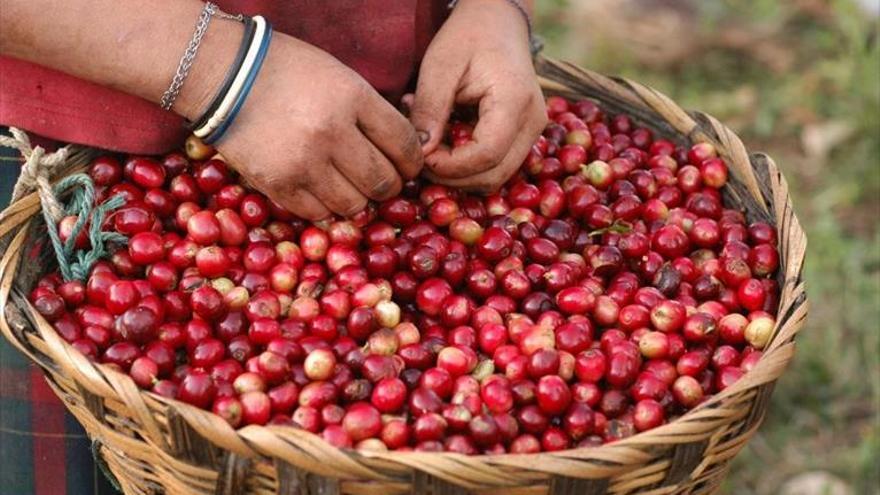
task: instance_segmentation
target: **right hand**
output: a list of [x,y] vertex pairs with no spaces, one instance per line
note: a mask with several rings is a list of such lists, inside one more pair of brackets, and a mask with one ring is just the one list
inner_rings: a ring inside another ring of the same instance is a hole
[[225,136],[217,143],[217,148],[235,169],[253,186],[298,216],[311,220],[320,220],[333,214],[350,216],[364,209],[369,199],[381,201],[399,193],[403,181],[417,176],[423,164],[420,140],[410,122],[356,73],[322,50],[280,33],[276,32],[260,74],[240,113]]

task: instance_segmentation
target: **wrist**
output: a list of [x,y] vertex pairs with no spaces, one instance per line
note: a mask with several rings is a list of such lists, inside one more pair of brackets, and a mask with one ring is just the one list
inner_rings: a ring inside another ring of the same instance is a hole
[[193,123],[193,133],[209,145],[221,139],[236,118],[248,97],[257,79],[268,52],[272,36],[271,24],[262,16],[245,19],[245,33],[238,54],[223,83],[209,107],[197,121]]
[[[511,0],[502,0],[510,4],[516,4],[523,9],[530,19],[534,14],[534,0],[517,0],[512,2]],[[486,0],[453,0],[448,4],[453,6],[459,3],[479,3],[482,1],[488,1]],[[488,0],[491,1],[498,1],[496,0]]]
[[[195,121],[207,107],[219,89],[233,61],[241,43],[244,30],[243,25],[239,22],[226,19],[215,18],[211,23],[202,41],[196,58],[173,106],[173,111],[190,121]],[[179,50],[180,55],[187,46],[183,45]],[[169,78],[163,91],[170,82]],[[159,101],[160,95],[155,101]]]
[[450,8],[455,12],[464,10],[474,14],[488,14],[490,18],[498,19],[500,14],[506,16],[501,22],[505,26],[516,29],[522,28],[523,37],[531,46],[532,42],[532,29],[531,8],[532,2],[521,0],[453,0],[448,3]]

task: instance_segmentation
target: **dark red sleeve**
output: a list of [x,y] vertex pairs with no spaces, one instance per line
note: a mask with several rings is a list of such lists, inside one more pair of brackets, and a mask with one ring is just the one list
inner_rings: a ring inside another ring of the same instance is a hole
[[[225,11],[265,15],[276,29],[300,38],[324,49],[358,72],[389,99],[397,100],[413,78],[424,50],[445,16],[445,2],[434,0],[291,0],[217,0]],[[15,126],[55,140],[89,145],[117,151],[148,154],[160,153],[178,146],[187,134],[182,119],[145,100],[96,85],[44,67],[7,57],[0,57],[0,125]]]

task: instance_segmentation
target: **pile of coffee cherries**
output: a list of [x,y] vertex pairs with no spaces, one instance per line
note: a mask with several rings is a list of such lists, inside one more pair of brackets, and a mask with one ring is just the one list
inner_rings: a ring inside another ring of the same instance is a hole
[[[290,425],[313,432],[339,448],[450,451],[466,454],[529,453],[599,445],[663,425],[729,386],[754,367],[772,333],[779,292],[774,276],[779,264],[776,228],[763,222],[748,223],[741,210],[724,208],[720,191],[728,179],[728,168],[710,143],[680,147],[635,124],[627,115],[608,116],[593,101],[546,100],[550,122],[515,176],[496,195],[476,196],[422,181],[407,182],[400,196],[370,207],[352,218],[306,223],[245,184],[210,148],[191,138],[185,152],[155,158],[100,156],[89,170],[102,200],[122,194],[127,204],[107,218],[104,228],[128,236],[129,242],[95,265],[86,281],[63,281],[57,273],[44,276],[29,296],[34,306],[65,340],[93,360],[128,374],[142,389],[212,411],[235,427],[253,424]],[[458,120],[449,126],[452,146],[469,146],[473,125]],[[59,224],[61,238],[69,238],[75,217]],[[88,248],[84,235],[76,245]]]

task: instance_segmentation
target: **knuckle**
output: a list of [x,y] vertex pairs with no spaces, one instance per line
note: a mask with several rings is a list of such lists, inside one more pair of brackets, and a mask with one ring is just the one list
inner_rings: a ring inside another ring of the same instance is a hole
[[314,222],[322,220],[326,218],[330,215],[328,211],[320,208],[310,208],[305,210],[304,214],[300,216],[310,221]]
[[359,78],[353,78],[349,81],[348,88],[351,95],[356,98],[360,98],[368,96],[373,93],[372,89],[363,79]]
[[400,191],[401,184],[396,176],[385,174],[376,175],[374,182],[370,187],[370,192],[369,197],[376,200],[382,200],[387,199],[395,195]]
[[415,129],[410,128],[404,137],[402,145],[402,151],[405,158],[415,164],[421,163],[422,159],[421,143]]
[[344,86],[344,90],[347,97],[347,109],[357,108],[365,104],[369,107],[374,105],[383,98],[365,81],[358,77],[348,81]]
[[442,104],[438,96],[428,90],[426,90],[421,93],[417,93],[411,110],[412,115],[425,118],[429,118],[440,112],[442,108]]
[[367,199],[359,199],[355,201],[350,202],[341,207],[338,213],[343,216],[347,218],[351,217],[365,209],[367,205]]
[[498,162],[500,154],[496,143],[491,143],[487,142],[474,151],[474,155],[473,158],[475,162],[482,166],[482,168],[487,169],[491,168]]
[[315,119],[309,119],[300,131],[305,142],[323,142],[323,141],[331,138],[334,134],[335,123],[333,122],[332,118],[317,118]]
[[287,189],[298,189],[308,185],[309,181],[306,174],[295,173],[291,170],[283,173],[284,177],[279,180],[284,182],[284,187]]
[[275,170],[263,167],[250,171],[247,178],[253,187],[267,191],[268,195],[272,195],[281,196],[291,186],[297,186],[295,174],[290,174],[283,168]]
[[439,110],[432,107],[431,103],[424,100],[424,98],[417,97],[410,110],[410,119],[415,123],[420,123],[429,122],[433,116],[439,113]]
[[277,201],[292,212],[300,216],[304,216],[303,214],[309,210],[309,205],[305,199],[304,195],[306,190],[294,185],[288,185],[287,187],[275,191],[278,195]]
[[308,220],[314,220],[311,218],[314,213],[314,209],[310,208],[305,205],[301,203],[301,201],[294,200],[286,202],[284,205],[286,208],[299,217]]
[[308,190],[315,182],[316,178],[312,167],[304,169],[296,168],[291,168],[288,179],[294,188]]

